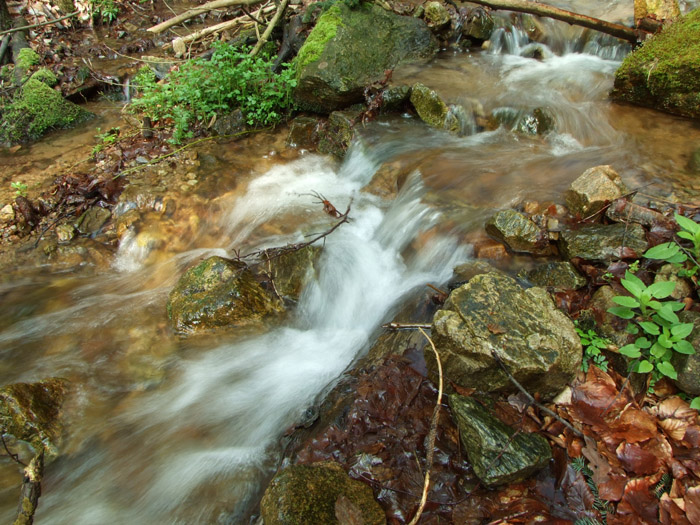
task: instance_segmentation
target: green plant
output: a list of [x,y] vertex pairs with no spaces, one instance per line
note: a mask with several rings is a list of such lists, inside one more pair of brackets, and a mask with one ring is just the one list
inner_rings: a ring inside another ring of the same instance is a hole
[[237,48],[224,42],[214,42],[214,51],[210,60],[196,59],[184,64],[178,69],[170,73],[164,82],[157,84],[154,75],[145,67],[133,79],[141,96],[133,101],[133,107],[155,120],[169,119],[174,124],[173,141],[178,142],[193,135],[193,126],[199,122],[208,122],[217,114],[222,114],[240,107],[247,123],[252,126],[266,126],[281,121],[285,113],[293,107],[292,90],[296,85],[295,74],[289,64],[283,64],[283,69],[277,74],[272,72],[272,58],[262,53],[252,58],[245,48]]
[[677,233],[678,237],[691,241],[693,244],[691,251],[696,260],[700,258],[700,224],[675,212],[674,217],[681,230]]
[[684,308],[684,304],[677,301],[658,301],[670,296],[675,288],[675,283],[668,281],[654,283],[648,286],[639,278],[628,271],[620,282],[632,296],[614,296],[613,301],[620,306],[609,308],[608,312],[627,320],[634,320],[628,326],[628,332],[634,335],[640,334],[640,330],[646,334],[636,338],[634,342],[619,348],[620,353],[635,360],[630,367],[634,373],[652,373],[652,386],[662,375],[677,380],[677,373],[670,361],[674,351],[683,354],[695,354],[694,348],[686,339],[692,331],[693,323],[682,323],[675,312]]
[[115,0],[91,0],[90,4],[93,12],[93,17],[100,18],[105,23],[110,23],[115,20],[119,12],[119,7]]
[[610,344],[609,340],[600,337],[594,330],[590,329],[586,331],[582,330],[576,322],[575,328],[584,350],[584,354],[581,367],[584,372],[587,372],[591,364],[606,372],[608,368],[608,363],[605,357],[600,351],[606,349]]
[[101,128],[97,128],[98,134],[94,136],[100,141],[93,148],[91,152],[93,156],[97,154],[103,150],[108,146],[115,143],[119,136],[119,127],[115,127],[110,129],[104,133],[99,133]]
[[11,183],[11,187],[16,190],[15,191],[15,195],[18,196],[26,197],[27,195],[28,186],[24,183],[20,181],[14,181]]

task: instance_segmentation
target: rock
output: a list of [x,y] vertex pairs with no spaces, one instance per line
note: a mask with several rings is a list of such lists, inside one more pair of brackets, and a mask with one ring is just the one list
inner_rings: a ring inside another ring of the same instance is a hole
[[411,90],[411,86],[405,85],[401,85],[397,86],[391,86],[386,88],[382,93],[382,105],[380,111],[385,112],[398,111],[409,102]]
[[698,351],[700,348],[700,314],[692,311],[679,312],[679,317],[682,322],[693,323],[694,327],[690,335],[686,338],[692,345],[696,351],[695,355],[686,355],[674,352],[671,361],[679,377],[675,382],[678,387],[689,395],[700,396],[700,354]]
[[674,20],[680,16],[680,11],[677,0],[634,0],[634,19],[636,23],[642,19],[649,17],[655,20],[661,21],[668,20]]
[[662,226],[670,230],[674,229],[673,224],[671,219],[656,211],[646,207],[638,205],[625,199],[620,199],[608,207],[605,214],[611,220],[617,222],[631,222],[640,224],[649,228],[657,226]]
[[232,325],[241,326],[257,322],[267,315],[280,311],[280,305],[265,292],[248,267],[244,263],[213,256],[187,270],[170,293],[167,304],[167,314],[177,332],[191,332]]
[[217,115],[217,118],[212,128],[215,133],[220,136],[230,136],[238,134],[246,129],[246,123],[245,118],[240,108],[237,108],[231,112],[223,115]]
[[75,234],[75,229],[73,225],[66,223],[57,226],[55,231],[59,243],[68,243],[74,238]]
[[11,204],[7,204],[0,209],[0,223],[8,223],[12,222],[15,218],[15,214],[14,209]]
[[423,18],[429,28],[435,31],[438,31],[450,23],[451,19],[450,15],[445,6],[441,3],[437,1],[430,1],[424,4],[424,9]]
[[480,7],[476,7],[467,11],[463,16],[464,22],[462,30],[462,35],[469,39],[480,43],[489,39],[495,27],[494,21],[491,15],[484,9]]
[[505,243],[513,252],[521,252],[537,254],[545,254],[550,252],[550,248],[547,236],[535,223],[522,213],[515,210],[510,209],[497,212],[486,224],[486,232],[493,237]]
[[497,123],[504,126],[512,131],[523,135],[538,136],[543,136],[549,133],[555,129],[555,119],[551,112],[546,108],[540,107],[529,110],[518,109],[510,107],[501,107],[493,110],[493,116]]
[[484,261],[475,260],[464,263],[457,266],[453,269],[453,277],[452,281],[465,283],[478,275],[493,273],[499,273],[505,276],[505,274],[489,263]]
[[619,223],[610,225],[586,225],[577,230],[563,230],[560,234],[559,246],[561,254],[567,259],[578,257],[586,260],[603,262],[617,257],[630,258],[640,258],[648,247],[645,235],[645,230],[639,224],[625,224]]
[[141,59],[160,81],[165,78],[176,63],[177,62],[166,60],[162,57],[151,56],[142,54]]
[[272,276],[276,291],[285,298],[296,302],[300,297],[304,287],[314,275],[322,247],[318,246],[308,246],[299,250],[289,251],[279,256],[275,256],[271,251],[271,256],[269,268],[266,261],[259,263],[259,270],[264,273],[269,271]]
[[[491,354],[492,350],[497,350],[502,361],[514,377],[531,393],[538,392],[545,398],[550,399],[557,395],[577,373],[581,364],[582,350],[578,336],[570,319],[557,309],[546,290],[536,287],[525,290],[510,277],[495,273],[476,275],[467,283],[452,292],[441,310],[436,313],[433,320],[432,335],[440,355],[446,380],[466,388],[475,388],[485,391],[515,390],[513,386]],[[425,357],[431,371],[431,377],[435,377],[436,364],[431,352],[425,352]]]
[[318,118],[313,117],[299,116],[292,120],[289,133],[286,142],[289,147],[311,150],[316,150],[319,140],[319,130],[320,122]]
[[459,136],[466,136],[475,133],[476,125],[474,113],[468,111],[461,105],[456,105],[449,105],[448,108],[443,127],[447,130]]
[[29,442],[37,452],[42,448],[56,456],[62,429],[60,421],[61,409],[64,400],[67,387],[67,381],[59,378],[51,378],[40,382],[32,383],[17,383],[5,386],[0,391],[0,425],[3,433],[13,435],[16,439]]
[[555,261],[539,265],[531,270],[521,272],[521,276],[536,286],[551,288],[557,290],[574,290],[586,285],[588,281],[574,267],[571,263],[567,262]]
[[427,124],[435,128],[444,129],[445,121],[447,116],[448,110],[447,106],[435,91],[421,83],[417,83],[412,86],[411,92],[410,101],[421,119]]
[[322,15],[295,59],[298,72],[294,98],[300,108],[316,112],[327,113],[364,100],[364,87],[383,78],[387,69],[394,69],[399,63],[431,58],[437,50],[437,43],[424,21],[411,17],[398,16],[370,3],[364,3],[352,10],[342,2],[337,2]]
[[407,164],[399,160],[384,162],[379,168],[368,185],[361,190],[386,199],[391,199],[395,198],[407,179],[415,169],[415,165],[411,163]]
[[4,108],[0,124],[0,143],[16,143],[36,139],[48,131],[55,128],[66,128],[87,120],[93,115],[75,104],[64,99],[59,92],[53,89],[39,79],[31,77],[22,86],[9,105]]
[[523,481],[547,465],[551,457],[551,449],[546,439],[539,434],[518,432],[495,417],[480,403],[472,398],[454,394],[449,396],[449,404],[455,421],[459,429],[460,439],[475,473],[486,486],[490,487]]
[[693,151],[687,164],[687,169],[690,173],[695,174],[700,174],[700,148],[698,148]]
[[676,300],[681,300],[691,295],[694,289],[688,281],[678,275],[680,269],[671,264],[666,264],[659,269],[655,275],[654,282],[674,281],[675,287],[670,297]]
[[[295,465],[288,467],[277,474],[267,488],[261,502],[261,514],[265,525],[325,525],[358,523],[364,525],[382,525],[386,523],[384,511],[374,499],[371,488],[363,483],[349,477],[340,466],[332,462],[324,462],[311,465]],[[340,521],[337,515],[349,512],[353,517],[353,521],[346,518]]]
[[318,148],[319,153],[330,153],[340,159],[343,158],[355,135],[355,126],[359,119],[362,110],[361,107],[342,111],[335,111],[331,113],[325,126],[320,133],[320,137]]
[[684,116],[695,118],[700,118],[700,33],[698,29],[700,22],[700,10],[696,9],[668,26],[627,56],[615,74],[614,88],[610,94],[613,99],[653,108]]
[[623,196],[628,191],[618,174],[610,166],[604,165],[588,169],[571,184],[565,195],[565,202],[572,214],[586,217],[600,210],[608,203]]
[[84,212],[75,223],[75,227],[80,233],[88,235],[97,233],[110,218],[111,214],[110,210],[97,206],[93,206]]

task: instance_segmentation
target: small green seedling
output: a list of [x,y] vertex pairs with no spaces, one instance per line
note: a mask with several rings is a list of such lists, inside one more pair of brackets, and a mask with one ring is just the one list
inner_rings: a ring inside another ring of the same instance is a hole
[[588,371],[591,364],[599,368],[605,372],[608,368],[608,363],[601,351],[607,348],[610,344],[609,340],[600,337],[594,330],[590,329],[585,332],[577,326],[575,328],[584,350],[584,354],[581,367],[584,372]]
[[694,221],[677,213],[673,216],[682,230],[677,233],[678,237],[691,241],[693,244],[691,251],[696,260],[700,257],[700,225]]
[[17,197],[21,196],[26,198],[27,194],[28,186],[24,183],[20,181],[14,181],[11,183],[11,187],[15,190],[15,194]]

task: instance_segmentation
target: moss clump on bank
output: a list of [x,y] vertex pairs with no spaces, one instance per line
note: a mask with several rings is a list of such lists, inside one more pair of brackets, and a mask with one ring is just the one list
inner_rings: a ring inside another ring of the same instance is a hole
[[632,53],[627,56],[616,73],[615,84],[611,96],[615,99],[658,109],[685,116],[700,118],[700,9],[696,9],[665,29]]
[[46,82],[55,81],[55,77],[47,71],[43,72],[39,71],[25,83],[11,102],[1,110],[3,120],[0,120],[0,143],[16,143],[36,139],[51,129],[69,127],[90,118],[91,114],[79,106],[64,99],[61,94],[50,87]]
[[339,26],[343,26],[340,8],[336,5],[334,5],[323,14],[318,20],[316,25],[300,50],[295,60],[296,64],[296,69],[298,73],[307,65],[319,59],[328,41],[335,37]]
[[24,70],[28,70],[33,66],[39,64],[40,60],[39,55],[35,51],[30,48],[24,48],[19,51],[16,66]]

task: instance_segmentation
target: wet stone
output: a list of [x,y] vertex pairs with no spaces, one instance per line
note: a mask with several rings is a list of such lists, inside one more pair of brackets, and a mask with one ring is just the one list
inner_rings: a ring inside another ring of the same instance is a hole
[[442,129],[444,126],[448,111],[448,107],[435,91],[421,83],[417,83],[412,86],[411,92],[410,101],[421,119],[429,126]]
[[539,265],[531,270],[521,272],[519,275],[534,285],[559,290],[574,290],[586,285],[587,281],[574,267],[571,263],[567,262],[555,261]]
[[546,466],[551,458],[551,449],[546,439],[541,435],[530,433],[516,433],[515,429],[507,425],[489,413],[487,409],[475,399],[454,394],[449,396],[449,404],[455,421],[459,429],[460,439],[475,473],[486,486],[492,487],[509,483],[516,483],[524,480]]
[[111,216],[111,213],[108,209],[97,206],[93,206],[87,210],[81,215],[76,224],[77,230],[82,234],[88,235],[97,233],[108,220]]
[[59,243],[68,243],[74,238],[75,234],[75,228],[70,224],[61,224],[56,227],[56,235]]
[[325,127],[321,133],[321,137],[318,147],[319,152],[332,154],[338,158],[343,158],[355,135],[355,125],[358,121],[362,110],[359,108],[332,112]]
[[430,29],[438,30],[450,23],[451,19],[449,13],[446,8],[442,3],[435,1],[431,1],[424,4],[424,11],[423,18]]
[[541,229],[529,218],[523,214],[515,210],[504,210],[499,212],[488,221],[486,225],[486,232],[493,237],[503,242],[513,251],[540,254],[548,253],[550,249],[548,241]]
[[592,214],[600,210],[608,203],[623,196],[628,191],[620,177],[612,167],[607,165],[603,165],[588,169],[572,183],[565,196],[566,204],[572,214],[584,217]]
[[624,224],[620,223],[609,225],[589,225],[576,230],[565,230],[560,233],[559,245],[561,254],[568,259],[579,257],[586,260],[604,262],[618,257],[629,258],[639,258],[646,250],[648,245],[643,227],[637,224]]
[[387,522],[384,511],[374,499],[372,489],[367,485],[348,476],[338,464],[331,462],[324,462],[311,465],[296,465],[288,467],[277,474],[266,490],[261,502],[261,512],[265,525],[324,525],[357,523],[364,525],[383,525]]
[[286,142],[287,145],[294,148],[301,148],[309,150],[315,150],[318,144],[319,137],[318,134],[318,129],[320,122],[318,118],[301,116],[291,121],[289,133]]

